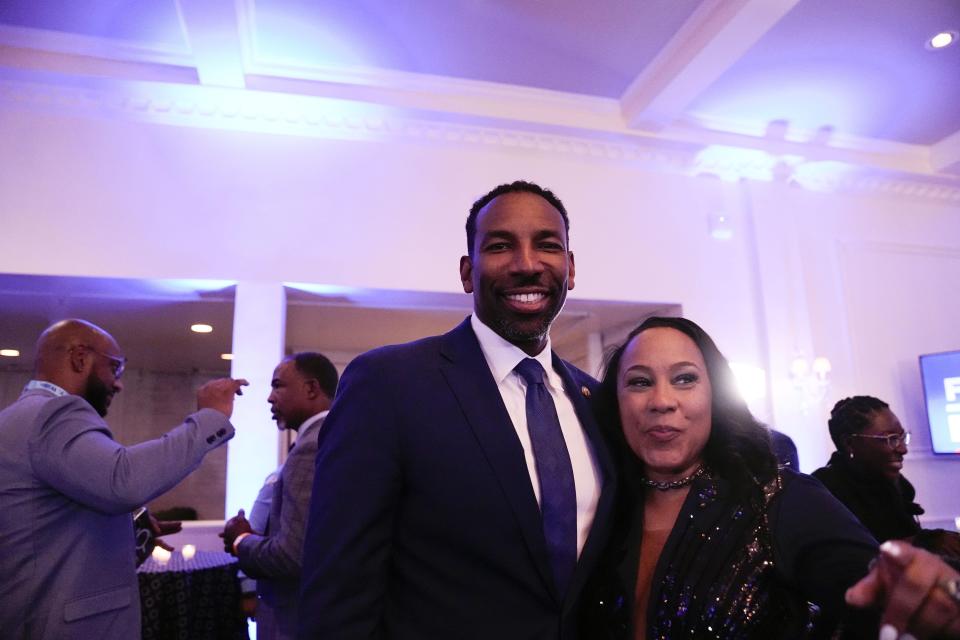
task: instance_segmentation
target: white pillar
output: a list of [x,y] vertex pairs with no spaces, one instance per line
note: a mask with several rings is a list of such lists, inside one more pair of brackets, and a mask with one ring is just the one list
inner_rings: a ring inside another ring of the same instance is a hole
[[586,356],[587,372],[599,380],[602,376],[603,372],[601,369],[603,364],[604,348],[601,332],[593,331],[585,335],[586,347]]
[[234,313],[231,375],[235,378],[246,378],[251,384],[243,389],[244,396],[236,399],[232,422],[238,431],[228,445],[225,517],[230,518],[242,507],[248,512],[266,476],[278,467],[279,453],[279,438],[266,401],[269,394],[273,370],[284,355],[286,312],[285,292],[282,283],[262,283],[242,282],[237,284]]

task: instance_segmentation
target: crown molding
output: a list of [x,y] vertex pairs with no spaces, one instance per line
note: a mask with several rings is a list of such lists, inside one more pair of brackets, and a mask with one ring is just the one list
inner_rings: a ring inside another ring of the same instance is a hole
[[161,124],[339,139],[424,141],[436,144],[499,146],[528,151],[583,156],[599,160],[645,164],[651,167],[683,172],[689,164],[692,151],[675,145],[642,145],[638,140],[595,135],[554,127],[512,123],[505,119],[459,117],[414,109],[401,109],[365,102],[306,95],[164,83],[119,81],[114,79],[90,79],[81,87],[62,84],[32,82],[13,73],[0,73],[0,107],[80,116],[143,121]]
[[[523,152],[569,155],[639,167],[647,170],[686,174],[703,173],[697,154],[714,144],[766,154],[773,170],[756,174],[737,157],[712,161],[710,171],[750,179],[792,181],[808,160],[801,152],[812,145],[786,141],[767,147],[791,159],[791,165],[782,173],[784,162],[765,148],[764,140],[740,134],[689,131],[667,135],[640,134],[627,130],[615,131],[572,126],[568,120],[531,122],[517,117],[511,105],[490,114],[461,113],[305,94],[172,83],[131,81],[108,78],[64,78],[60,75],[0,69],[0,109],[15,109],[110,119],[124,119],[170,125],[337,139],[399,141],[449,145],[500,146]],[[924,174],[916,168],[915,158],[902,164],[870,163],[870,155],[857,152],[843,158],[850,171],[795,181],[802,187],[817,191],[868,192],[912,198],[960,202],[960,177]],[[553,92],[486,86],[502,96],[522,94],[550,104]],[[560,102],[567,105],[585,102],[587,109],[607,110],[591,98],[561,96]],[[421,79],[427,83],[446,83],[438,79]],[[434,91],[423,85],[425,94]]]

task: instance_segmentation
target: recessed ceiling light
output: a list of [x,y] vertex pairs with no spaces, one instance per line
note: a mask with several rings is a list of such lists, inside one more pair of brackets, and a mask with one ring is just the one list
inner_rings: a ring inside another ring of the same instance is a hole
[[191,331],[198,333],[210,333],[213,331],[213,327],[207,324],[197,323],[199,324],[194,324],[190,326]]
[[20,356],[20,351],[16,349],[0,349],[0,356],[7,357],[16,357]]
[[957,31],[952,30],[950,31],[943,31],[935,35],[927,41],[926,45],[928,49],[941,49],[950,45],[956,42],[958,38],[958,34]]
[[233,360],[234,357],[232,353],[223,353],[220,355],[220,359],[229,361]]

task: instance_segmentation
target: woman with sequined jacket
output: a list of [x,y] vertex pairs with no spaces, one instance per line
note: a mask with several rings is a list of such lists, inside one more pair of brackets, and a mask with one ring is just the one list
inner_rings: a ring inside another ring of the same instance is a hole
[[849,637],[876,637],[875,618],[871,615],[846,610],[843,593],[864,575],[878,548],[869,533],[819,482],[789,469],[778,469],[766,429],[753,418],[737,391],[730,367],[711,339],[697,324],[682,318],[653,317],[642,323],[610,357],[596,402],[601,421],[619,466],[620,486],[618,518],[604,558],[590,583],[580,607],[581,636],[590,640],[656,638],[817,638],[845,632]]

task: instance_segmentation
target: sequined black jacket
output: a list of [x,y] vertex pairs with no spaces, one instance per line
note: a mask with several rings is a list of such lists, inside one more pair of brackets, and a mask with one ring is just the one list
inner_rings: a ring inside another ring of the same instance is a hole
[[[788,469],[781,469],[777,480],[738,496],[730,482],[710,474],[694,482],[656,565],[647,611],[647,638],[754,638],[759,639],[831,637],[843,618],[849,637],[877,635],[872,617],[846,612],[843,592],[866,573],[869,561],[876,555],[877,544],[866,529],[816,480]],[[622,497],[620,520],[604,560],[593,579],[581,608],[581,637],[596,640],[635,638],[632,620],[634,594],[642,525],[642,495],[627,490]]]

